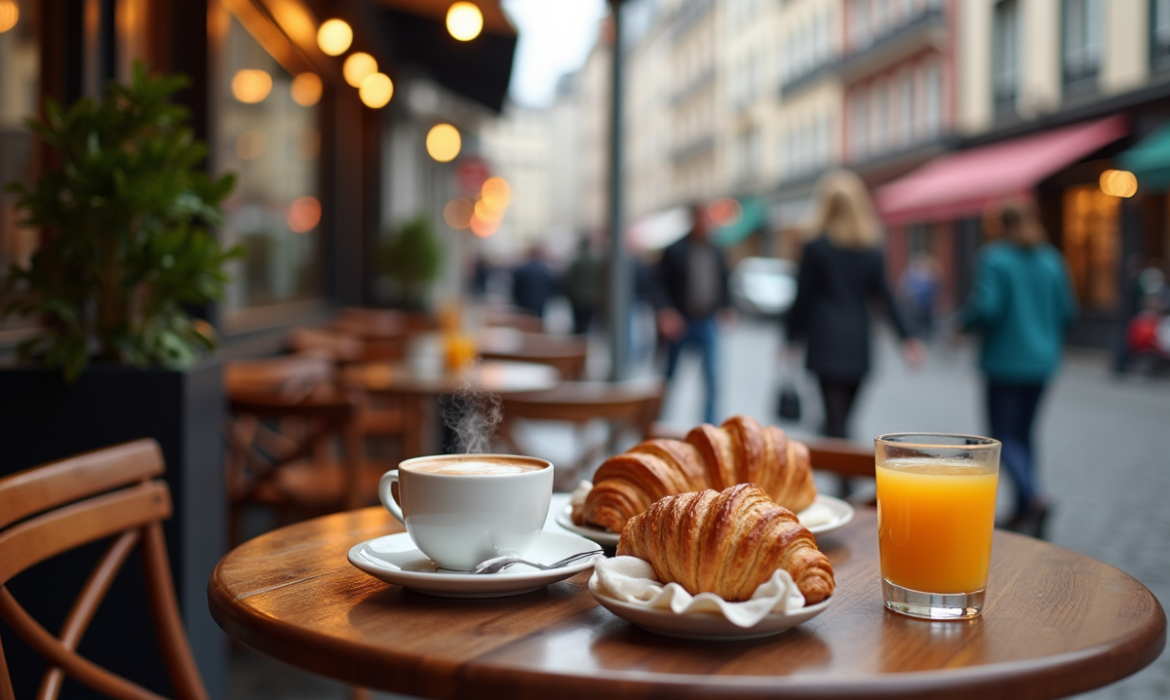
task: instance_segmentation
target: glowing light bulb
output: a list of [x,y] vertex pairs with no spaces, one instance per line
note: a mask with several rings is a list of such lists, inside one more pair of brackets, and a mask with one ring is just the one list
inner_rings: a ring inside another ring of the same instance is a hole
[[498,209],[502,209],[508,206],[511,196],[511,189],[509,183],[503,178],[498,176],[494,176],[486,179],[481,187],[481,198],[492,203],[488,206]]
[[1118,197],[1127,198],[1134,196],[1138,189],[1138,183],[1134,174],[1128,171],[1111,169],[1103,172],[1099,179],[1099,186],[1104,194]]
[[463,198],[457,198],[448,202],[443,211],[445,221],[453,228],[457,230],[464,230],[469,228],[474,211],[472,203]]
[[381,73],[373,73],[365,78],[362,82],[359,91],[360,100],[368,107],[376,109],[385,106],[391,99],[393,95],[393,83],[389,77]]
[[255,104],[263,101],[269,94],[272,88],[272,78],[266,71],[257,69],[240,69],[233,77],[231,84],[232,93],[240,102],[248,104]]
[[353,33],[351,28],[345,21],[338,19],[330,19],[323,23],[318,30],[317,35],[318,46],[326,55],[337,56],[345,52],[352,45]]
[[321,79],[314,73],[305,72],[298,75],[293,79],[290,90],[292,99],[299,105],[308,107],[316,104],[322,96],[323,86]]
[[453,125],[443,123],[433,126],[426,137],[426,148],[429,155],[438,162],[448,162],[454,159],[459,153],[461,149],[461,137],[459,132]]
[[360,88],[364,79],[378,71],[377,61],[369,53],[357,52],[348,56],[343,65],[343,74],[347,83],[354,87]]
[[320,221],[322,212],[320,202],[313,196],[303,196],[294,200],[291,204],[286,218],[286,222],[291,230],[297,233],[305,233],[313,229]]
[[483,26],[483,16],[479,8],[474,3],[462,1],[453,3],[448,10],[446,21],[448,30],[452,37],[460,41],[469,41],[476,38],[481,33]]

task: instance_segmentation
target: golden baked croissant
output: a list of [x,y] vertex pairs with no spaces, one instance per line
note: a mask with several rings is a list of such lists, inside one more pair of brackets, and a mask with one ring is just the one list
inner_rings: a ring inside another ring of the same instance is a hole
[[676,582],[693,595],[703,592],[712,592],[729,601],[748,600],[759,585],[767,581],[781,567],[790,574],[809,605],[821,602],[832,594],[835,585],[832,568],[826,556],[818,550],[814,536],[800,524],[792,512],[776,504],[756,484],[739,484],[720,492],[709,490],[666,497],[656,502],[646,511],[632,518],[621,534],[617,550],[617,556],[633,556],[650,562],[661,582]]
[[649,440],[604,461],[594,476],[594,488],[588,495],[582,508],[574,509],[573,522],[621,532],[628,519],[646,510],[650,505],[664,496],[710,489],[720,491],[739,483],[756,483],[777,503],[794,512],[804,510],[815,500],[816,490],[811,471],[807,447],[799,442],[789,440],[779,427],[763,426],[748,416],[736,416],[725,421],[721,427],[703,424],[691,430],[685,441],[666,439]]

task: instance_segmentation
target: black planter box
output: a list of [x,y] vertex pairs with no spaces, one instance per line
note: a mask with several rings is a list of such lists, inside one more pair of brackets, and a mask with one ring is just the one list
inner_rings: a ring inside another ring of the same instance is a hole
[[[173,515],[165,524],[166,539],[181,613],[197,664],[212,699],[225,696],[226,645],[224,637],[209,615],[205,588],[214,567],[226,550],[222,427],[225,413],[220,362],[208,361],[184,371],[93,365],[72,385],[65,384],[58,370],[16,367],[0,369],[0,476],[74,454],[144,437],[157,439],[166,461],[165,479],[172,493]],[[162,695],[173,696],[157,647],[146,602],[141,566],[135,554],[121,571],[79,646],[82,655]],[[15,597],[47,629],[55,634],[106,544],[99,543],[45,562],[16,577],[9,586]],[[33,697],[45,667],[44,660],[0,623],[0,634],[17,697]],[[101,697],[76,682],[67,681],[62,699]]]

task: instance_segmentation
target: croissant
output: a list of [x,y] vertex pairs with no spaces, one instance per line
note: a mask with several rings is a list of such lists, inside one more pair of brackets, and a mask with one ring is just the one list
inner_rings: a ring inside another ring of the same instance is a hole
[[653,503],[666,496],[711,488],[720,491],[739,483],[756,483],[778,504],[797,513],[812,504],[817,492],[812,476],[807,447],[800,442],[788,440],[783,431],[775,426],[763,426],[748,416],[734,416],[720,427],[704,424],[692,429],[685,440],[657,439],[643,442],[625,453],[608,458],[594,475],[594,487],[580,509],[574,509],[573,522],[621,532],[630,518],[644,511]]
[[738,484],[720,492],[709,490],[666,497],[631,519],[621,534],[616,555],[638,557],[650,563],[661,581],[678,583],[693,595],[710,591],[729,601],[748,600],[759,585],[767,581],[777,569],[782,568],[790,574],[809,605],[820,602],[832,595],[835,585],[832,568],[826,556],[818,550],[814,536],[800,524],[792,512],[776,504],[756,484]]

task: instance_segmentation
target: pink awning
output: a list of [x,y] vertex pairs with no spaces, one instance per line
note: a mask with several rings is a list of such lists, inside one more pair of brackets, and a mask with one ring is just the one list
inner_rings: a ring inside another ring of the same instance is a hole
[[879,212],[886,223],[892,225],[952,219],[979,214],[988,203],[1006,196],[1027,194],[1042,180],[1127,134],[1129,126],[1122,114],[1100,120],[1052,130],[966,151],[941,156],[899,179],[877,189],[875,198]]

